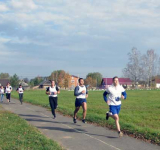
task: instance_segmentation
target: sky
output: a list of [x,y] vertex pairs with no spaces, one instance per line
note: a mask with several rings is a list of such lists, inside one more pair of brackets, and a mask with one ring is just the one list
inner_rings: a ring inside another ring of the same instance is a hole
[[128,62],[128,54],[134,46],[143,54],[145,54],[147,50],[154,49],[157,54],[160,55],[160,0],[77,0],[0,0],[0,59],[1,63],[0,68],[0,72],[5,72],[11,75],[16,74],[21,78],[33,78],[37,76],[48,76],[55,70],[64,70],[69,73],[81,77],[86,77],[87,74],[91,72],[100,72],[105,77],[122,76],[122,70]]

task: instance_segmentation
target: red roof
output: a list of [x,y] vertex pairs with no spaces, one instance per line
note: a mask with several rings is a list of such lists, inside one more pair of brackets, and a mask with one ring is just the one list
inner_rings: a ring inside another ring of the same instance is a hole
[[[119,79],[119,83],[123,85],[125,84],[130,85],[132,84],[132,81],[128,78],[117,78]],[[112,78],[103,78],[102,81],[103,79],[103,83],[101,84],[106,85],[112,85],[113,81],[112,83]]]

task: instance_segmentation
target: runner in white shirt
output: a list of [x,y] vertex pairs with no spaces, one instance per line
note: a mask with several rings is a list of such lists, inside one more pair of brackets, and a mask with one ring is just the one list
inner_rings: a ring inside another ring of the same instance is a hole
[[3,102],[4,93],[4,89],[3,86],[1,86],[0,91],[1,98],[1,102]]
[[6,97],[7,101],[10,102],[10,100],[12,88],[10,85],[10,83],[7,83],[7,85],[5,89]]
[[19,84],[19,89],[18,87],[16,91],[19,93],[19,99],[22,106],[23,98],[24,89],[21,84],[20,86]]
[[74,92],[74,96],[76,96],[75,105],[75,109],[74,113],[73,122],[75,123],[77,122],[76,119],[77,114],[80,108],[81,105],[83,109],[83,117],[82,122],[85,123],[85,119],[87,110],[87,103],[86,99],[88,96],[88,92],[84,84],[84,82],[83,78],[80,78],[79,81],[79,86],[76,86]]
[[54,117],[53,119],[57,118],[56,117],[55,110],[57,107],[57,103],[58,99],[57,94],[59,94],[60,93],[59,88],[55,85],[55,81],[51,81],[51,86],[46,89],[46,94],[49,95],[49,101],[52,112],[52,113]]
[[[115,120],[115,121],[118,133],[120,137],[124,135],[123,134],[120,129],[119,118],[119,114],[121,107],[121,99],[126,99],[127,95],[124,88],[120,85],[119,86],[119,81],[117,76],[113,78],[113,85],[112,85],[106,89],[106,90],[103,94],[104,99],[105,101],[109,106],[110,111],[106,113],[106,120],[108,120],[110,116],[111,117]],[[107,100],[107,96],[108,94],[108,98]]]

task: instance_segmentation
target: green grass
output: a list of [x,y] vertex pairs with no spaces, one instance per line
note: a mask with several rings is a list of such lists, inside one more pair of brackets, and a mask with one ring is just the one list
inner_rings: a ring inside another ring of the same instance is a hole
[[22,119],[18,116],[7,111],[1,110],[0,111],[0,150],[52,150],[62,150],[62,148],[55,142],[49,139],[48,139],[43,135],[34,127],[33,127],[26,122],[26,121]]
[[[120,121],[121,129],[125,132],[129,134],[134,134],[135,137],[143,139],[150,140],[155,143],[160,144],[160,91],[156,90],[149,91],[145,90],[144,91],[140,91],[136,90],[138,91],[127,91],[128,98],[127,99],[122,101],[122,106],[120,114]],[[105,121],[105,114],[108,109],[108,105],[104,102],[102,94],[103,94],[103,91],[89,91],[89,98],[87,99],[87,103],[88,107],[86,120],[90,122],[93,122],[98,124],[102,126],[106,126],[115,129],[115,124],[113,119],[109,119],[109,121]],[[66,115],[73,115],[75,98],[73,95],[73,91],[61,91],[58,101],[58,111],[59,111]],[[43,90],[28,90],[30,91],[25,91],[24,96],[24,101],[30,102],[31,103],[40,105],[49,108],[48,97],[49,96],[45,95],[45,91]],[[18,95],[15,91],[11,95],[18,99]],[[82,118],[82,108],[78,114],[78,118]]]

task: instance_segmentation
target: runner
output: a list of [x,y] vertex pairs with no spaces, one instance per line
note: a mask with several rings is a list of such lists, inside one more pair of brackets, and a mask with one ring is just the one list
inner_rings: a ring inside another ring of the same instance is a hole
[[84,84],[84,82],[83,78],[80,78],[79,81],[79,86],[76,86],[74,92],[74,96],[76,96],[75,104],[75,108],[73,120],[74,123],[77,123],[76,118],[78,112],[80,108],[81,105],[83,109],[83,117],[82,122],[85,123],[86,123],[85,119],[87,110],[87,103],[86,99],[88,96],[88,92]]
[[4,89],[2,85],[0,88],[1,101],[2,103],[3,101],[4,93]]
[[24,89],[21,84],[20,86],[19,84],[19,89],[18,87],[16,91],[19,93],[19,99],[22,106],[23,98]]
[[7,101],[10,102],[10,99],[12,88],[10,85],[10,83],[7,83],[7,85],[5,89],[6,97]]
[[[110,111],[106,113],[106,120],[108,120],[110,116],[111,117],[115,120],[115,121],[118,133],[120,137],[124,135],[123,134],[120,129],[119,118],[119,114],[121,107],[121,99],[126,99],[127,95],[124,88],[120,85],[119,86],[119,81],[117,76],[116,75],[113,79],[113,85],[112,85],[106,89],[106,90],[103,94],[104,99],[109,106]],[[107,96],[108,94],[108,98],[107,100]]]
[[55,85],[55,81],[51,81],[51,86],[46,89],[46,94],[49,95],[49,101],[52,112],[52,113],[54,117],[53,119],[57,118],[56,117],[55,110],[57,107],[57,101],[58,99],[57,94],[59,94],[60,93],[59,88]]

